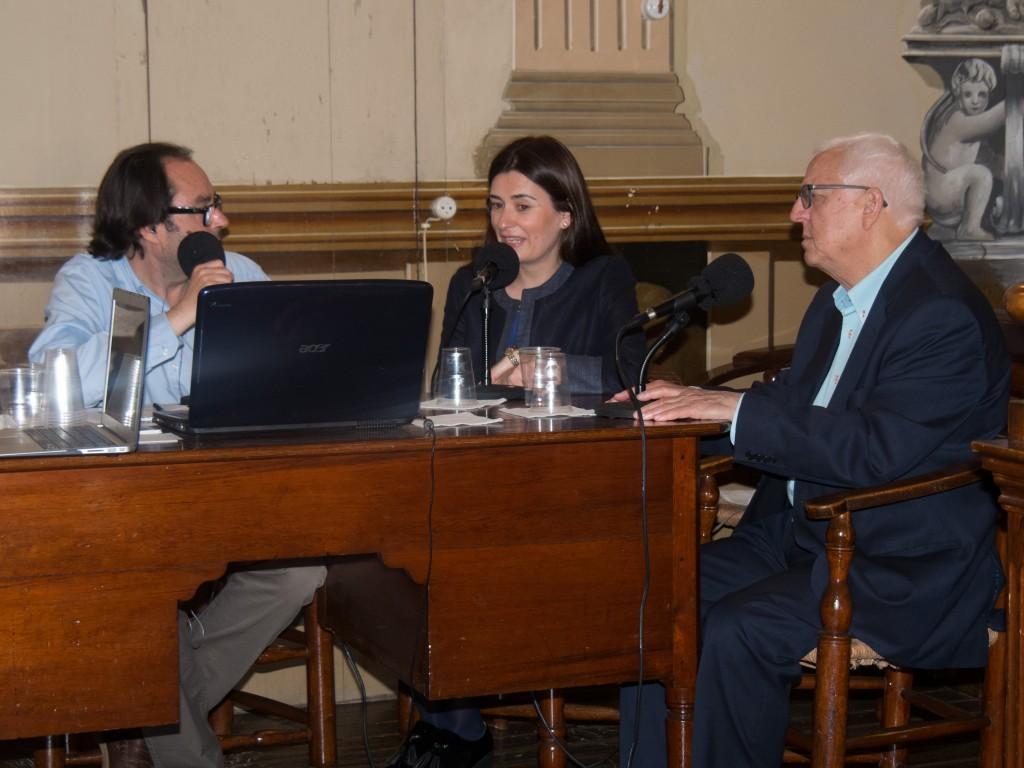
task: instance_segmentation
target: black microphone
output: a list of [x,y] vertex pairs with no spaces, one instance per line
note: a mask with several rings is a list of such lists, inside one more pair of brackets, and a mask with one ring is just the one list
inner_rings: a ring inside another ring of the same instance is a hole
[[505,287],[515,279],[519,270],[519,259],[514,249],[505,243],[495,242],[483,246],[475,252],[472,264],[474,276],[471,286],[472,293],[486,286],[493,290]]
[[186,236],[179,245],[177,256],[180,266],[187,277],[191,277],[192,272],[198,264],[216,260],[226,262],[223,246],[219,238],[208,232],[202,231],[196,231]]
[[673,296],[665,301],[638,314],[626,325],[624,331],[638,328],[655,319],[668,315],[675,315],[698,307],[705,310],[715,306],[729,305],[741,301],[750,295],[754,286],[754,278],[750,267],[742,257],[734,253],[726,253],[707,265],[701,273],[689,280],[687,289]]

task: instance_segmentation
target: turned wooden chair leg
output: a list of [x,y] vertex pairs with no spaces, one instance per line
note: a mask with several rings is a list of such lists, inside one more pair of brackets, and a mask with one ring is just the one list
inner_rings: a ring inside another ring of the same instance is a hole
[[33,760],[36,768],[64,768],[66,764],[65,759],[66,755],[65,736],[45,736],[41,745],[34,751]]
[[212,729],[219,738],[223,738],[229,736],[233,733],[234,723],[234,704],[230,698],[226,698],[212,710],[209,716],[209,721]]
[[310,730],[309,751],[310,765],[319,768],[335,765],[337,756],[336,739],[336,708],[334,678],[333,636],[322,627],[320,620],[324,607],[320,604],[324,597],[324,590],[320,589],[312,602],[304,608],[303,617],[307,649],[307,662],[306,666],[308,699],[307,704],[308,725]]
[[829,583],[820,602],[822,630],[819,634],[814,705],[814,734],[812,756],[812,768],[844,768],[851,639],[848,633],[852,617],[852,602],[847,580],[854,549],[855,538],[849,512],[845,512],[832,519],[826,535],[826,553],[829,563]]
[[[890,667],[885,670],[885,687],[883,693],[881,723],[883,727],[900,727],[909,723],[910,715],[910,705],[903,695],[903,691],[912,689],[913,677],[911,673]],[[900,768],[906,765],[907,759],[907,749],[894,747],[883,754],[879,762],[880,768]]]
[[989,719],[989,725],[982,731],[978,766],[982,768],[1003,768],[1003,762],[1006,734],[1006,633],[1002,632],[990,647],[983,689],[983,710]]
[[399,687],[397,700],[398,712],[398,729],[400,738],[404,740],[408,734],[409,731],[418,719],[418,715],[415,708],[411,691],[404,683],[400,683]]
[[541,696],[537,699],[547,727],[543,721],[538,721],[538,749],[537,753],[538,765],[542,768],[565,768],[567,761],[566,755],[555,739],[564,743],[566,736],[566,726],[564,712],[565,699],[562,690],[550,689],[545,696]]

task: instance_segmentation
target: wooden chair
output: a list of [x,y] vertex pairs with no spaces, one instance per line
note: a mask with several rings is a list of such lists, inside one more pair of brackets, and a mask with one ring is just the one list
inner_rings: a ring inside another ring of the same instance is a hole
[[[307,708],[303,709],[278,701],[240,690],[233,690],[211,714],[211,723],[224,751],[304,743],[309,743],[309,764],[315,768],[325,768],[336,765],[335,697],[332,635],[322,628],[320,621],[324,603],[324,591],[321,586],[310,604],[303,609],[303,630],[294,626],[287,629],[261,655],[254,664],[253,670],[300,660],[305,663],[307,683]],[[35,765],[50,768],[84,765],[102,765],[102,759],[97,747],[81,750],[51,738],[35,754]],[[275,728],[246,733],[232,732],[234,706],[256,713],[281,718],[299,724],[296,728]]]
[[[818,766],[842,766],[844,762],[871,763],[892,767],[906,764],[906,744],[973,731],[981,731],[981,768],[1001,767],[1000,749],[1003,725],[1003,697],[1000,692],[1005,688],[1005,636],[992,632],[983,696],[984,715],[979,716],[912,689],[913,673],[890,664],[865,644],[847,635],[853,613],[846,581],[854,549],[853,527],[849,517],[857,510],[922,497],[982,480],[984,475],[976,462],[924,477],[912,478],[880,488],[865,489],[807,502],[807,512],[813,519],[830,520],[828,551],[831,577],[829,591],[821,599],[823,630],[818,649],[804,660],[816,670],[804,676],[797,688],[815,691],[814,729],[810,734],[790,728],[784,762],[809,763]],[[712,456],[701,460],[701,543],[710,541],[724,517],[742,514],[742,510],[726,510],[720,502],[719,484],[734,470],[730,456]],[[742,376],[760,375],[766,383],[790,363],[792,347],[738,353],[731,364],[708,372],[705,385],[719,386]],[[882,697],[880,727],[846,738],[847,693],[851,690],[878,690]],[[881,674],[850,676],[851,669],[883,669]],[[924,711],[928,718],[910,725],[911,710]],[[1024,367],[1015,366],[1015,377]]]
[[[981,753],[979,764],[983,768],[1002,766],[1000,752],[1003,724],[1003,690],[1005,686],[1005,634],[991,632],[988,662],[983,693],[983,714],[977,714],[912,689],[913,672],[889,664],[874,651],[848,634],[854,610],[847,581],[856,543],[852,516],[859,511],[897,502],[926,497],[983,480],[985,476],[978,461],[887,485],[823,497],[807,502],[806,508],[809,518],[829,521],[826,546],[829,569],[829,584],[821,600],[822,630],[816,650],[804,660],[817,663],[813,674],[806,674],[798,687],[815,689],[813,729],[810,733],[789,729],[785,762],[809,762],[817,768],[837,768],[849,762],[870,763],[891,767],[905,765],[907,744],[970,732],[981,732]],[[853,735],[847,732],[847,700],[850,690],[879,690],[882,696],[879,726]],[[851,669],[873,664],[883,667],[883,675],[851,676]],[[924,713],[926,718],[911,722],[912,709]]]
[[[325,592],[321,586],[316,593],[312,602],[303,609],[303,629],[292,627],[284,631],[275,642],[264,651],[254,664],[254,670],[299,660],[304,661],[306,672],[307,708],[303,709],[263,696],[240,690],[233,690],[211,714],[211,723],[224,751],[304,743],[309,744],[309,764],[315,768],[323,768],[336,765],[335,695],[332,635],[321,626],[320,618],[324,609]],[[247,733],[233,733],[233,714],[235,706],[254,713],[277,717],[298,724],[298,728],[276,728]]]

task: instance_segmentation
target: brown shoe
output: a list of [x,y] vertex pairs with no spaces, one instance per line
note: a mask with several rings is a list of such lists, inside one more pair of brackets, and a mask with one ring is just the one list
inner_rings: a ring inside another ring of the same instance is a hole
[[145,742],[142,738],[111,741],[100,744],[100,748],[102,756],[102,768],[153,768],[154,765]]

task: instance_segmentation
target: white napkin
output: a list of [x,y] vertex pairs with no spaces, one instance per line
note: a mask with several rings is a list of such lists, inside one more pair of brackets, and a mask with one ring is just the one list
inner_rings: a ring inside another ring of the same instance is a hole
[[[472,413],[468,412],[444,413],[431,416],[430,420],[436,428],[444,427],[463,426],[461,425],[471,426],[492,424],[501,422],[502,418],[490,418]],[[425,419],[414,419],[412,422],[413,426],[423,428]]]
[[462,405],[458,406],[454,406],[445,404],[440,404],[437,398],[419,403],[422,409],[452,411],[466,411],[475,410],[498,405],[506,402],[506,398],[501,398],[489,400],[464,401]]
[[548,418],[558,416],[583,417],[591,417],[595,416],[595,410],[582,408],[569,405],[556,408],[553,412],[541,407],[533,408],[528,407],[510,408],[502,408],[500,412],[525,418]]
[[170,432],[165,432],[157,427],[149,427],[151,428],[140,429],[139,440],[139,445],[167,444],[180,442],[182,438],[178,435]]

